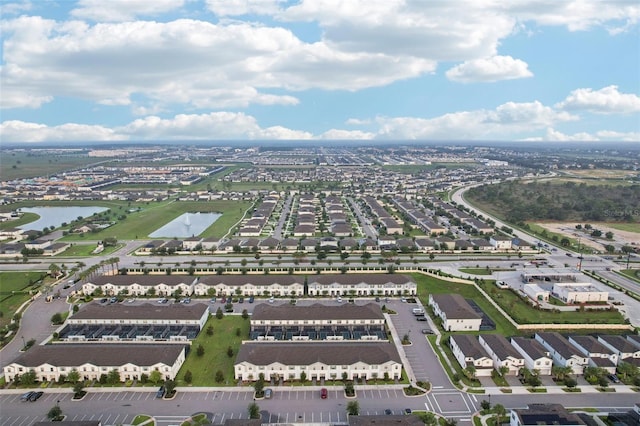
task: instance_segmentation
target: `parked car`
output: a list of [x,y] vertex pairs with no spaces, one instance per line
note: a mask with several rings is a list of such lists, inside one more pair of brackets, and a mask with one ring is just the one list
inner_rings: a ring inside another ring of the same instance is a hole
[[608,376],[609,380],[614,383],[620,383],[620,381],[616,374],[611,374],[609,375]]
[[433,331],[430,329],[429,329],[426,328],[421,330],[422,334],[433,334]]
[[406,409],[404,411],[406,415],[408,415],[412,414],[412,410],[409,408],[404,408]]
[[419,321],[427,321],[427,318],[423,315],[419,316],[416,316],[416,320]]
[[215,303],[216,302],[216,298],[214,296],[212,299],[211,297],[210,303]]
[[250,296],[248,300],[249,303],[254,303],[255,298],[253,297],[255,296]]
[[392,414],[392,410],[387,408],[387,409],[384,410],[385,415],[390,415]]
[[31,394],[29,398],[29,401],[34,402],[38,400],[43,394],[45,392],[40,391],[36,391]]
[[268,388],[264,390],[264,395],[265,399],[271,399],[272,395],[272,390],[269,388]]
[[28,401],[31,396],[34,392],[32,390],[21,395],[20,400],[23,401]]
[[156,398],[163,398],[165,394],[165,390],[164,386],[161,386],[156,393]]
[[327,399],[328,395],[328,392],[326,388],[322,388],[320,394],[321,395],[321,399]]

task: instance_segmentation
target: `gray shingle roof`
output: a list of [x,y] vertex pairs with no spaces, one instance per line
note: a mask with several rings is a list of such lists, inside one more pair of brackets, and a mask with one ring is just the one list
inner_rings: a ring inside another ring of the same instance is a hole
[[250,343],[245,343],[241,346],[236,359],[236,364],[243,362],[248,362],[255,365],[267,365],[277,362],[287,365],[309,365],[319,362],[329,365],[350,365],[360,361],[372,365],[379,365],[391,361],[402,363],[395,345],[388,343],[367,342],[359,343],[332,343],[324,342],[303,343],[299,342],[293,343],[268,342]]
[[390,284],[401,284],[414,283],[414,281],[408,276],[400,274],[359,274],[329,274],[315,275],[308,278],[308,284],[311,285],[313,284],[326,285],[332,284],[353,285],[362,283],[371,285]]
[[304,284],[304,277],[299,275],[272,275],[274,274],[265,275],[259,274],[261,275],[212,275],[201,277],[199,283],[212,286],[223,284],[229,286],[242,286],[246,284],[250,284],[258,286],[266,286],[274,284],[278,284],[283,286],[287,286],[297,284]]
[[445,313],[447,319],[480,319],[481,317],[461,295],[457,294],[433,294],[432,297],[437,304],[440,310]]
[[180,284],[191,285],[197,278],[192,276],[180,275],[112,275],[100,275],[88,281],[90,283],[100,286],[107,284],[111,284],[119,286],[126,286],[134,284],[138,284],[142,286],[155,286],[161,284],[166,284],[170,286],[174,286]]
[[495,334],[484,334],[479,337],[484,340],[487,345],[491,350],[500,360],[504,360],[509,357],[512,357],[518,359],[522,359],[522,355],[518,352],[504,336]]
[[173,365],[185,346],[177,344],[53,344],[40,346],[36,345],[18,357],[14,362],[27,367],[36,367],[45,363],[60,367],[76,367],[88,363],[100,366],[119,366],[130,363],[140,366],[151,366],[158,363]]
[[374,303],[369,303],[365,305],[346,304],[334,306],[330,306],[319,304],[314,304],[310,306],[275,305],[259,304],[256,306],[251,317],[252,321],[265,320],[318,320],[329,319],[333,320],[348,319],[385,319],[380,306]]
[[104,305],[97,303],[89,303],[71,317],[75,320],[103,320],[107,319],[140,320],[144,319],[151,320],[197,320],[201,318],[208,309],[208,306],[202,303],[188,304],[155,304],[147,303],[139,305],[115,304]]

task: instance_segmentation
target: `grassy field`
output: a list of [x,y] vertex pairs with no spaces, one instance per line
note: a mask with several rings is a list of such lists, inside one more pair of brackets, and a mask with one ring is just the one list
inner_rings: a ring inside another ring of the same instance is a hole
[[625,276],[638,282],[640,282],[640,269],[627,269],[625,270],[621,270],[620,273]]
[[0,223],[0,230],[5,230],[18,227],[37,220],[41,217],[34,213],[24,213],[20,218]]
[[496,330],[492,332],[508,336],[517,335],[518,333],[514,326],[472,285],[466,284],[455,283],[434,278],[420,274],[412,274],[411,276],[415,279],[418,287],[419,298],[424,306],[428,306],[428,298],[429,294],[457,293],[466,298],[473,299],[480,307],[496,324]]
[[[165,201],[165,202],[145,204],[140,211],[129,213],[125,220],[120,220],[114,225],[101,231],[89,234],[91,239],[103,239],[109,237],[114,237],[120,240],[147,238],[150,233],[186,212],[213,212],[222,213],[222,216],[201,234],[202,237],[221,237],[240,219],[251,203],[238,201],[188,202]],[[75,241],[87,238],[77,235],[69,235],[63,238],[64,241]]]
[[[249,319],[244,319],[238,315],[226,315],[220,321],[214,316],[210,317],[202,331],[193,342],[191,350],[179,372],[177,378],[177,386],[185,386],[184,377],[186,371],[191,371],[193,377],[192,386],[235,385],[233,365],[242,341],[248,339],[249,333]],[[215,376],[218,369],[224,373],[224,383],[215,383]],[[197,357],[196,349],[200,344],[205,348],[204,356]],[[215,331],[212,336],[207,335],[206,328],[211,325]],[[227,351],[229,345],[233,350],[233,356],[229,358]],[[239,336],[235,335],[238,327],[241,331]]]
[[[90,256],[94,256],[93,252],[96,248],[96,244],[84,244],[78,243],[73,245],[66,250],[62,253],[55,257],[65,257]],[[107,247],[98,255],[103,256],[108,255],[112,253],[124,245],[122,245]]]
[[[623,231],[631,232],[640,233],[640,223],[627,223],[609,222],[605,222],[601,224],[612,228]],[[594,223],[595,227],[597,228],[598,223]]]
[[590,311],[586,310],[582,312],[576,311],[564,311],[552,312],[545,310],[538,310],[527,303],[512,291],[507,289],[503,290],[496,287],[493,283],[485,282],[478,285],[489,294],[498,304],[502,308],[517,322],[521,324],[556,324],[560,323],[573,324],[624,324],[624,319],[620,313],[616,310],[598,310]]
[[13,152],[0,154],[0,169],[2,173],[3,180],[11,180],[15,179],[49,175],[75,168],[83,167],[89,164],[95,163],[101,160],[76,153],[72,154],[38,154],[23,152]]
[[41,272],[0,272],[0,311],[2,314],[0,317],[0,327],[3,327],[9,323],[18,307],[31,297],[29,290],[36,288],[39,284],[36,283],[47,276]]
[[458,268],[459,271],[465,273],[477,275],[490,275],[492,274],[492,270],[487,268],[481,268],[468,267],[464,268]]
[[467,169],[477,167],[476,163],[434,163],[426,165],[386,165],[382,166],[382,170],[387,170],[394,171],[400,173],[404,173],[408,174],[417,173],[427,170],[428,171],[440,168],[455,169]]

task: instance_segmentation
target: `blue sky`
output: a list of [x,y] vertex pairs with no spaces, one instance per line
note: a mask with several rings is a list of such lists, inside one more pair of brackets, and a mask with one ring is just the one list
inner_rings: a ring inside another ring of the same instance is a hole
[[79,142],[83,141],[328,139],[341,140],[527,140],[640,141],[640,3],[636,0],[338,0],[3,0],[0,4],[2,34],[0,80],[0,142]]

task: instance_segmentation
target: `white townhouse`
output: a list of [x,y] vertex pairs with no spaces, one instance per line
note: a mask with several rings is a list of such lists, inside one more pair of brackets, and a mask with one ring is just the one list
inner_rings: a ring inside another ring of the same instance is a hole
[[510,250],[512,247],[512,237],[494,235],[490,237],[489,241],[492,246],[497,250]]
[[447,331],[479,331],[482,318],[478,313],[474,311],[470,304],[464,298],[458,294],[429,294],[429,306],[431,306],[435,315],[441,318],[443,328]]
[[58,381],[61,375],[67,375],[74,370],[78,371],[82,380],[99,380],[101,375],[106,374],[114,370],[119,372],[120,381],[140,379],[142,374],[150,375],[154,371],[160,371],[163,380],[174,380],[185,359],[185,350],[186,346],[173,344],[50,344],[48,345],[36,345],[21,355],[14,361],[4,367],[5,378],[9,381],[13,381],[15,377],[30,371],[35,372],[37,382]]
[[617,354],[593,336],[585,335],[568,336],[568,341],[589,358],[589,365],[595,367],[604,368],[609,374],[615,374],[618,361],[618,354]]
[[186,275],[102,275],[89,279],[82,287],[82,292],[86,295],[92,295],[100,287],[102,294],[114,296],[121,294],[125,294],[134,296],[139,295],[145,295],[149,294],[149,290],[153,288],[156,295],[161,296],[169,296],[178,291],[183,295],[192,295],[194,286],[199,278]]
[[511,337],[511,345],[523,356],[525,365],[523,366],[531,371],[536,370],[541,375],[549,376],[551,373],[553,361],[547,349],[539,342],[533,339],[521,337]]
[[65,323],[75,325],[163,325],[167,324],[179,326],[197,326],[200,331],[209,317],[208,306],[203,303],[185,304],[181,303],[171,304],[160,304],[144,303],[140,305],[134,305],[117,303],[104,305],[94,302],[85,305],[76,313],[69,317]]
[[211,294],[209,289],[214,289],[213,294],[219,296],[265,296],[269,295],[294,297],[304,295],[304,277],[299,275],[277,275],[273,274],[263,275],[252,274],[244,275],[212,275],[201,277],[199,281],[194,287],[194,294],[202,296]]
[[389,296],[398,295],[415,295],[417,292],[417,285],[415,281],[407,275],[397,274],[392,274],[349,273],[345,274],[324,274],[309,276],[307,286],[309,296],[343,296],[356,295],[360,296],[371,295]]
[[234,366],[235,380],[256,381],[262,372],[266,381],[282,379],[287,380],[299,380],[303,371],[308,380],[328,380],[341,379],[344,372],[349,380],[383,378],[400,379],[402,374],[402,364],[400,356],[394,344],[387,342],[362,342],[358,343],[314,342],[246,342],[241,345]]
[[475,369],[475,376],[482,377],[490,376],[493,369],[493,360],[479,342],[476,336],[465,334],[450,335],[450,346],[454,356],[462,368],[465,369],[471,366]]
[[632,362],[636,365],[640,365],[640,346],[636,346],[629,337],[634,335],[630,335],[625,339],[624,337],[617,335],[598,335],[598,341],[600,342],[606,347],[615,353],[618,357],[618,362],[622,361],[627,362]]
[[522,368],[525,367],[525,362],[524,358],[504,336],[495,334],[485,334],[478,336],[479,342],[492,359],[494,368],[498,371],[503,367],[507,368],[506,375],[517,375]]
[[560,334],[556,332],[540,332],[535,334],[535,339],[541,343],[549,352],[553,360],[554,364],[564,367],[571,367],[574,374],[583,374],[584,368],[589,365],[589,358],[582,353],[565,338]]

